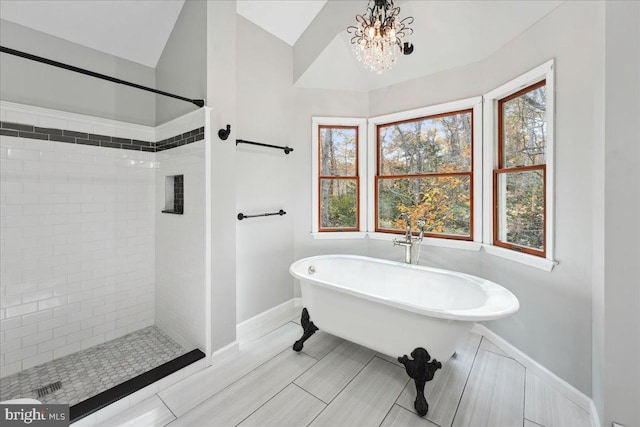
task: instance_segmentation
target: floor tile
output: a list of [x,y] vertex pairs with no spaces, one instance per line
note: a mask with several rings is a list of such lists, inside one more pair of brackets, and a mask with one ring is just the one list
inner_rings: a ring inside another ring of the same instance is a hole
[[330,403],[338,394],[362,369],[371,359],[375,353],[374,351],[356,344],[348,341],[344,341],[315,365],[296,380],[295,384],[299,386],[326,403]]
[[[309,339],[304,348],[319,358],[319,362],[304,352],[296,353],[289,348],[300,335],[300,325],[291,322],[240,350],[239,354],[188,378],[166,378],[179,383],[159,393],[171,401],[168,405],[158,397],[140,402],[137,394],[128,397],[137,404],[128,409],[115,405],[81,420],[81,424],[89,426],[106,418],[109,425],[159,425],[168,422],[170,426],[256,426],[301,427],[305,425],[339,427],[435,427],[464,426],[571,427],[590,426],[588,414],[541,380],[528,372],[515,360],[499,355],[489,341],[482,343],[479,335],[468,334],[459,346],[456,357],[448,360],[424,390],[431,407],[426,417],[420,418],[414,412],[415,387],[402,366],[392,356],[385,356],[327,334],[318,334],[315,347]],[[328,406],[316,396],[298,386],[298,381],[330,401]],[[176,419],[170,410],[171,404],[184,412]],[[116,418],[107,419],[114,412]]]
[[380,427],[439,427],[437,425],[418,415],[414,412],[411,412],[404,408],[398,405],[394,405],[388,413]]
[[403,366],[397,359],[398,356],[393,357],[395,356],[386,355],[382,353],[376,353],[376,357],[378,357],[389,362],[398,366],[403,367]]
[[492,352],[505,357],[511,357],[490,341],[485,337],[483,337],[480,345],[480,349]]
[[185,426],[235,426],[272,398],[317,361],[311,357],[301,353],[286,349],[279,354],[229,386],[186,413],[170,424],[172,427]]
[[95,413],[87,416],[73,423],[73,427],[94,427],[96,424],[96,417]]
[[[303,352],[319,360],[325,356],[345,340],[322,331],[318,331],[304,343]],[[302,329],[300,326],[300,335],[302,335]]]
[[98,425],[101,427],[155,427],[164,426],[176,418],[158,397],[154,395],[150,398],[145,400]]
[[[154,325],[104,343],[54,360],[34,367],[0,380],[0,400],[8,400],[13,398],[26,397],[37,399],[44,403],[60,403],[73,405],[156,367],[187,352],[179,345]],[[59,390],[38,398],[36,389],[61,380],[62,386]]]
[[314,421],[311,425],[315,427],[325,426],[329,427],[344,426],[378,426],[385,418],[389,410],[409,379],[403,369],[379,358],[375,357],[366,366]]
[[483,350],[479,350],[475,360],[457,412],[453,423],[454,427],[468,426],[475,427],[501,427],[522,426],[524,415],[524,395],[525,369],[514,360]]
[[157,381],[129,395],[131,405],[136,405],[144,401],[157,394],[158,390],[158,381]]
[[[481,336],[473,333],[468,333],[460,343],[456,351],[456,355],[443,363],[443,367],[435,373],[433,380],[427,383],[425,387],[425,396],[429,405],[429,410],[425,418],[441,426],[451,426],[455,414],[480,344]],[[415,413],[414,402],[416,395],[415,385],[412,380],[405,388],[396,403]]]
[[103,423],[118,415],[127,410],[131,407],[129,395],[95,412],[96,420],[96,425]]
[[525,417],[530,420],[547,427],[564,427],[568,426],[577,427],[590,427],[591,423],[589,415],[581,408],[555,389],[545,383],[535,375],[527,370],[526,379]]
[[323,402],[316,398],[297,386],[291,384],[278,394],[241,423],[240,422],[239,427],[296,427],[308,425],[326,406]]
[[191,376],[160,392],[159,395],[175,415],[180,416],[204,401],[265,362],[292,345],[299,337],[299,325],[289,322],[271,333],[245,347],[236,355]]

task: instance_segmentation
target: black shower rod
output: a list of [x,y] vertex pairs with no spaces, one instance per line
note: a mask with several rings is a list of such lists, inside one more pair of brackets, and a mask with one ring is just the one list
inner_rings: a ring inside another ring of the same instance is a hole
[[52,60],[13,49],[2,46],[0,46],[0,52],[9,54],[42,63],[82,74],[116,83],[165,96],[191,103],[199,107],[204,107],[204,99],[191,99],[134,83],[109,76],[71,65]]

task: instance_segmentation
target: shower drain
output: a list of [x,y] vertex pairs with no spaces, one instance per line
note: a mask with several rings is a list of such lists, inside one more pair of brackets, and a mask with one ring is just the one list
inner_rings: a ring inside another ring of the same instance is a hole
[[36,389],[37,395],[38,398],[42,397],[61,389],[62,387],[61,381],[57,381],[57,382],[52,383],[43,387]]

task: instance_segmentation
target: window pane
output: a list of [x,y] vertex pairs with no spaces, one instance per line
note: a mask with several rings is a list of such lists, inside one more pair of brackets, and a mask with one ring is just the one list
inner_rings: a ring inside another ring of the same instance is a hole
[[321,179],[320,186],[320,228],[323,229],[329,228],[334,229],[353,228],[357,228],[357,216],[358,212],[357,203],[357,179]]
[[445,116],[421,119],[413,121],[378,127],[379,137],[379,146],[380,176],[431,173],[463,172],[471,171],[472,145],[471,112],[464,112]]
[[541,165],[545,163],[546,128],[546,86],[542,86],[502,103],[503,143],[503,168],[509,168],[519,166]]
[[416,232],[415,220],[420,217],[425,217],[427,221],[427,232],[470,237],[470,176],[430,177],[387,179],[378,179],[378,228],[387,229],[404,230],[404,221],[399,220],[399,215],[405,212],[411,215]]
[[320,176],[356,176],[356,166],[357,128],[320,127]]
[[498,174],[497,178],[498,216],[498,237],[500,241],[539,250],[544,250],[544,170],[533,170],[520,172],[507,172]]

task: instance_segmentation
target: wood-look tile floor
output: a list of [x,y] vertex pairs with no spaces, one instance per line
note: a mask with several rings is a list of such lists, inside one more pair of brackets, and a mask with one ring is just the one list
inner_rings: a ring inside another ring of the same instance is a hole
[[414,410],[415,387],[400,364],[390,357],[322,332],[317,333],[307,341],[302,353],[295,353],[290,347],[303,331],[297,323],[290,322],[250,344],[244,345],[236,356],[195,374],[108,420],[104,426],[204,426],[223,427],[230,426],[289,427],[317,426],[338,427],[448,427],[452,426],[493,427],[530,426],[557,427],[591,427],[589,415],[581,408],[530,372],[483,337],[470,333],[459,347],[455,358],[446,361],[424,390],[431,409],[425,417],[419,417]]

